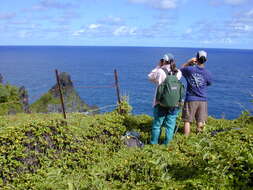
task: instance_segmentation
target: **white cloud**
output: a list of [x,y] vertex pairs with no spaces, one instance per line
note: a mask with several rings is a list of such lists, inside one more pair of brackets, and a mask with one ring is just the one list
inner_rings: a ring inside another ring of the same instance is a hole
[[[199,41],[203,44],[223,45],[228,46],[226,45],[237,44],[242,43],[242,40],[252,42],[253,30],[253,24],[252,9],[247,11],[243,11],[233,15],[230,19],[226,20],[206,20],[200,21],[191,26],[187,29],[186,29],[182,35],[182,39],[188,39],[194,41]],[[192,31],[189,29],[191,27]]]
[[239,31],[249,32],[253,31],[253,26],[247,25],[249,24],[236,23],[234,24],[232,24],[232,25],[234,29],[234,30]]
[[73,36],[80,36],[84,34],[91,35],[98,34],[99,32],[98,28],[99,29],[103,26],[99,24],[91,24],[89,25],[84,27],[78,30],[73,32],[72,35]]
[[194,35],[193,38],[200,39],[204,39],[208,41],[213,41],[218,44],[220,43],[227,44],[231,44],[241,43],[242,40],[250,42],[252,42],[253,30],[253,9],[249,8],[248,10],[243,9],[245,10],[240,11],[235,14],[230,18],[226,20],[219,20],[219,19],[211,21],[212,20],[200,22],[192,26]]
[[102,26],[99,24],[90,24],[88,27],[89,29],[94,30],[99,28],[100,27]]
[[233,31],[241,35],[245,35],[252,36],[253,34],[253,9],[248,10],[250,11],[244,11],[234,16],[232,20],[227,24],[231,29]]
[[177,7],[178,0],[127,0],[132,3],[146,4],[154,8],[159,9],[165,10],[168,9],[172,9]]
[[81,29],[76,31],[75,31],[71,34],[74,36],[79,36],[87,31],[85,29]]
[[133,36],[137,34],[137,30],[136,27],[121,26],[117,28],[113,31],[113,35],[118,36],[124,36],[128,35]]

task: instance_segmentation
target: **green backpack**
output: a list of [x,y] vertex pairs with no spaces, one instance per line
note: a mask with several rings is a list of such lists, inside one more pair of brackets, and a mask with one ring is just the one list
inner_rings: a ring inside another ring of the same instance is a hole
[[163,68],[163,70],[166,74],[166,78],[164,82],[158,86],[157,90],[156,99],[160,104],[161,106],[166,107],[178,107],[180,102],[182,101],[184,95],[184,91],[185,89],[183,84],[177,79],[176,75],[174,75],[171,73],[169,73],[167,69]]

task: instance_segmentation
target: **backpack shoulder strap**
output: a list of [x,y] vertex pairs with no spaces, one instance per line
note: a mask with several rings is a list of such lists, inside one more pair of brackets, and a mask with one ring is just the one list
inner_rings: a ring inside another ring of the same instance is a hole
[[165,73],[167,78],[168,75],[172,75],[171,74],[166,68],[162,68],[162,69]]

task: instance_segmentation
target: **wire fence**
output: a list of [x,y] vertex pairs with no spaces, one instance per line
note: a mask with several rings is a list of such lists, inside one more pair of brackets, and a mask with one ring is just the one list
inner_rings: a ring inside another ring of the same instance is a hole
[[112,104],[114,105],[109,105],[101,107],[100,107],[96,109],[87,110],[86,112],[80,112],[83,113],[86,115],[92,114],[92,113],[103,110],[109,108],[113,107],[117,107],[119,105],[117,104]]
[[[95,109],[91,109],[80,113],[88,114],[92,114],[92,113],[107,109],[109,108],[116,107],[121,104],[119,85],[118,78],[118,74],[116,69],[114,69],[114,84],[104,85],[82,85],[74,86],[74,89],[82,88],[89,89],[96,89],[113,88],[116,90],[117,102],[116,104],[106,105]],[[63,89],[62,91],[63,86],[61,83],[59,76],[58,70],[56,68],[55,72],[56,80],[58,89],[54,89],[54,90],[59,92],[60,96],[61,105],[63,117],[66,119],[65,102],[64,103]],[[20,100],[18,101],[13,101],[5,102],[1,102],[0,105],[18,103],[24,103],[24,101]],[[36,95],[31,97],[29,98],[31,99],[40,98],[41,96]]]
[[[75,88],[108,88],[115,88],[116,90],[117,100],[118,100],[117,104],[109,105],[104,106],[96,109],[86,111],[85,114],[90,114],[90,113],[99,111],[103,109],[105,109],[109,107],[114,107],[118,105],[120,105],[121,101],[120,96],[119,85],[118,78],[118,74],[116,69],[114,69],[114,84],[112,85],[92,86],[94,85],[86,86],[76,86]],[[56,69],[55,71],[57,83],[58,84],[58,88],[60,95],[61,104],[62,108],[63,117],[66,119],[65,105],[64,102],[62,91],[62,86],[60,82],[59,77],[58,70]],[[121,113],[121,110],[119,106],[119,110]]]
[[113,85],[106,85],[102,86],[75,86],[75,88],[114,88],[117,86]]

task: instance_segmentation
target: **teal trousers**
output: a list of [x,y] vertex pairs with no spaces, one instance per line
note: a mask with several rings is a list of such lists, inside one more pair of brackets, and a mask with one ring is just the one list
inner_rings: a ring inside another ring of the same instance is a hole
[[167,144],[172,140],[176,123],[176,119],[179,113],[180,109],[178,108],[164,108],[159,105],[156,105],[153,110],[154,118],[151,131],[151,137],[150,144],[158,144],[158,142],[161,132],[161,128],[164,123],[165,129],[165,138],[163,142],[163,144]]

